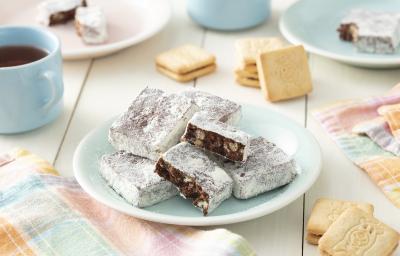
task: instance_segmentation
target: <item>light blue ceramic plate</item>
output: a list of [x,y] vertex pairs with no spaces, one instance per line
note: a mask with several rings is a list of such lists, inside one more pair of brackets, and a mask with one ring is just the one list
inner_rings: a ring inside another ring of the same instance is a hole
[[103,154],[115,151],[107,140],[108,129],[113,120],[108,121],[88,134],[82,141],[76,150],[73,161],[75,177],[85,191],[102,203],[127,214],[143,219],[163,223],[182,225],[200,226],[225,224],[245,221],[265,215],[277,210],[289,204],[308,190],[318,177],[321,167],[321,155],[319,145],[310,133],[304,128],[282,115],[265,108],[250,106],[243,106],[243,118],[240,124],[241,128],[252,135],[261,135],[275,143],[295,158],[301,167],[301,171],[292,183],[273,191],[262,194],[254,198],[246,200],[239,200],[232,197],[223,203],[207,217],[203,217],[200,211],[192,206],[190,202],[178,196],[153,206],[141,209],[133,206],[128,203],[109,187],[99,174],[99,159]]
[[353,65],[374,68],[387,68],[400,66],[400,46],[395,54],[370,54],[357,52],[356,48],[351,43],[340,40],[336,30],[339,25],[342,18],[349,11],[354,8],[361,8],[370,10],[400,12],[400,0],[377,1],[375,0],[328,0],[324,1],[318,0],[300,0],[287,9],[280,19],[280,30],[287,40],[294,44],[303,44],[307,51]]

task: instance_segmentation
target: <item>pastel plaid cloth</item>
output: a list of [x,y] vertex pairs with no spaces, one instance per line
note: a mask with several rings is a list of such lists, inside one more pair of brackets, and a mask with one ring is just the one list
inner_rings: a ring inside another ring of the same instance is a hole
[[241,237],[224,229],[216,229],[208,231],[197,230],[193,228],[159,224],[140,220],[120,213],[97,202],[86,194],[80,187],[74,179],[59,176],[52,166],[47,162],[24,150],[18,150],[0,156],[0,255],[139,255],[165,255],[169,256],[190,255],[202,256],[217,255],[256,255],[248,243]]
[[[400,103],[400,85],[398,85],[386,95],[373,98],[344,101],[339,102],[331,106],[315,111],[314,115],[317,120],[347,156],[367,173],[376,185],[384,192],[387,197],[396,207],[400,208],[400,159],[391,152],[398,153],[398,145],[386,123],[382,123],[379,117],[378,109],[382,110],[385,106]],[[366,136],[359,134],[363,132]],[[353,133],[355,129],[357,133]]]

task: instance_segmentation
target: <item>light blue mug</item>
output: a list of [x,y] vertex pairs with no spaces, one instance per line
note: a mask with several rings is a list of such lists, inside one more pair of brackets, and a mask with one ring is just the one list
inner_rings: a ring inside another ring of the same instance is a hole
[[56,119],[62,111],[63,103],[62,57],[61,56],[60,43],[56,36],[47,31],[40,28],[34,27],[0,26],[0,47],[9,46],[32,46],[46,51],[48,54],[44,57],[38,60],[24,65],[5,67],[0,67],[0,134],[8,134],[24,132],[40,127]]
[[201,25],[211,29],[224,30],[237,30],[249,28],[260,24],[268,18],[270,14],[270,0],[187,0],[187,10],[192,19]]

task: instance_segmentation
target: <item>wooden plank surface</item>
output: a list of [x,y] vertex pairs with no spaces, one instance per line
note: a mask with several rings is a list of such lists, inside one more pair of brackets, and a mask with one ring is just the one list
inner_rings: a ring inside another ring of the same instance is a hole
[[[202,45],[208,50],[216,54],[218,61],[218,72],[197,80],[196,88],[206,91],[237,101],[271,107],[295,119],[300,123],[304,125],[305,113],[305,98],[273,105],[266,102],[258,89],[242,87],[233,82],[234,54],[233,47],[235,40],[239,37],[249,36],[278,35],[277,25],[279,13],[275,13],[270,22],[262,26],[238,34],[230,33],[223,34],[215,32],[206,31],[193,23],[188,17],[183,4],[174,4],[174,15],[172,20],[165,30],[158,35],[144,43],[103,59],[95,60],[89,74],[78,105],[56,162],[56,167],[63,174],[68,176],[72,175],[72,159],[74,150],[85,134],[106,120],[124,111],[135,96],[145,86],[158,87],[170,92],[182,90],[189,86],[193,86],[193,82],[185,84],[176,83],[156,72],[154,66],[154,58],[159,52],[186,43]],[[301,255],[303,201],[302,197],[288,207],[268,216],[252,221],[225,227],[246,237],[260,255],[267,251],[273,254],[284,253],[281,255]],[[255,232],[256,228],[262,226],[265,231]],[[282,241],[281,236],[286,236],[286,242]],[[292,246],[284,246],[285,242]],[[182,1],[175,1],[175,3],[182,3]]]
[[[321,196],[370,202],[375,205],[376,217],[400,231],[400,210],[394,207],[364,173],[350,162],[312,118],[310,112],[314,109],[336,100],[370,96],[382,94],[400,80],[400,70],[379,70],[361,69],[349,66],[321,57],[310,55],[309,59],[315,89],[310,96],[273,104],[266,102],[258,89],[244,87],[235,83],[233,71],[235,66],[234,43],[237,38],[259,36],[279,36],[278,23],[279,16],[295,0],[285,1],[273,1],[272,18],[266,23],[253,29],[237,32],[218,32],[203,29],[190,20],[186,12],[184,0],[173,0],[173,18],[165,29],[154,37],[140,44],[110,56],[99,59],[64,63],[65,97],[65,110],[61,117],[55,122],[43,128],[24,134],[7,136],[0,134],[0,151],[5,151],[12,147],[24,147],[55,163],[57,169],[65,176],[72,176],[72,160],[74,151],[79,142],[88,132],[107,120],[125,110],[136,95],[146,86],[155,87],[174,92],[194,86],[197,88],[238,102],[271,108],[293,119],[310,130],[321,144],[323,155],[323,170],[315,185],[303,196],[288,206],[274,213],[255,220],[223,227],[244,236],[260,255],[319,255],[316,247],[303,242],[304,228],[312,206],[315,200]],[[217,56],[218,69],[215,73],[191,82],[183,84],[175,82],[158,73],[154,66],[154,58],[158,53],[185,43],[190,43],[202,46]],[[400,248],[395,254],[400,256]]]

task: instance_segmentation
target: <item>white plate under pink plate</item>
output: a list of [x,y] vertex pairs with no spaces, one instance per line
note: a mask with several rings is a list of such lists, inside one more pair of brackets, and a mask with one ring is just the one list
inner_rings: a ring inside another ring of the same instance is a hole
[[[88,4],[101,6],[105,12],[108,24],[109,38],[106,43],[99,45],[87,45],[82,42],[81,38],[77,35],[72,21],[65,24],[49,27],[44,27],[57,35],[61,41],[62,47],[62,52],[64,59],[79,59],[99,57],[115,52],[138,43],[152,36],[162,29],[167,23],[171,14],[170,2],[166,0],[88,0]],[[0,11],[0,25],[21,25],[40,26],[37,21],[37,6],[42,0],[16,0],[1,4]]]

